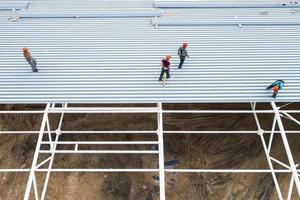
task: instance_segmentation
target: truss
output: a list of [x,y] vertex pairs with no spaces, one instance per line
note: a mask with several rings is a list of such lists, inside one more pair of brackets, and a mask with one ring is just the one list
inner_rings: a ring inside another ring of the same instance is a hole
[[[165,173],[182,173],[186,172],[191,173],[271,173],[279,199],[283,200],[284,198],[276,175],[280,173],[291,174],[291,179],[286,199],[291,199],[293,188],[295,188],[300,199],[300,192],[299,169],[293,158],[286,134],[289,133],[300,133],[300,131],[285,131],[283,124],[281,119],[284,117],[300,125],[300,122],[291,115],[294,113],[300,113],[300,110],[282,110],[285,105],[278,108],[275,103],[271,102],[272,110],[256,110],[256,103],[251,103],[251,110],[163,110],[162,103],[158,103],[156,107],[69,107],[66,103],[58,107],[54,104],[47,104],[45,110],[35,111],[0,111],[0,114],[11,113],[25,113],[23,114],[36,113],[43,114],[43,118],[41,123],[41,127],[39,131],[0,131],[0,134],[28,134],[37,133],[39,134],[31,168],[27,169],[0,169],[0,172],[20,172],[29,173],[26,191],[24,195],[24,200],[31,199],[45,199],[48,184],[51,172],[133,172],[156,173],[159,177],[160,199],[165,200]],[[185,133],[204,134],[256,134],[260,137],[269,167],[268,169],[168,169],[165,167],[164,150],[164,134],[170,134],[172,133],[181,134]],[[74,131],[62,130],[62,127],[65,113],[150,113],[157,114],[157,130],[149,131]],[[253,114],[257,127],[257,131],[166,131],[163,127],[163,113],[236,113]],[[147,169],[114,169],[110,168],[106,169],[52,168],[54,158],[56,154],[151,154],[158,155],[159,164],[157,168]],[[153,141],[59,141],[60,134],[78,134],[81,133],[95,133],[100,134],[104,133],[119,134],[138,134],[145,133],[157,135],[157,140]],[[155,150],[81,150],[80,145],[107,145],[105,144],[122,145],[126,144],[155,145],[159,147]],[[288,160],[287,164],[275,158],[271,155],[272,142],[275,134],[280,134]],[[274,118],[271,130],[267,131],[262,129],[257,114],[273,114]],[[49,116],[52,113],[60,114],[60,119],[56,128],[50,127]],[[36,179],[36,172],[46,172],[46,177],[39,192]],[[73,145],[73,150],[61,150],[57,149],[57,145]],[[47,155],[47,158],[39,162],[40,155]],[[274,169],[274,163],[279,164],[282,169]],[[268,143],[265,138],[264,134],[268,134],[269,138]],[[46,150],[41,148],[42,145],[47,146]],[[276,124],[279,130],[275,130]]]

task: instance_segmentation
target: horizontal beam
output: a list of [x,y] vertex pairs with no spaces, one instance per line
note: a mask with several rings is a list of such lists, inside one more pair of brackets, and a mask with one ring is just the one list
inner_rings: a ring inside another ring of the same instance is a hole
[[[169,134],[256,134],[259,132],[255,131],[164,131],[164,133]],[[286,131],[286,133],[293,134],[299,134],[300,132],[300,131]],[[265,134],[269,134],[272,132],[270,131],[264,131]],[[274,133],[280,133],[280,131],[274,131]]]
[[12,169],[0,169],[0,173],[5,173],[20,172],[30,172],[30,169],[16,169],[10,168]]
[[146,150],[57,150],[53,151],[49,150],[40,150],[39,153],[48,154],[52,153],[65,154],[158,154],[159,152],[160,151]]
[[221,113],[228,114],[244,114],[261,113],[274,113],[274,111],[272,110],[258,110],[254,111],[250,110],[163,110],[163,113],[174,113],[172,114],[181,113],[185,114],[184,113],[188,114],[192,113],[207,114],[223,114]]
[[[165,169],[165,172],[187,173],[271,173],[272,171],[268,169]],[[36,169],[37,172],[48,172],[48,170],[52,172],[159,172],[159,170],[157,169],[83,169],[71,168],[67,169]],[[28,172],[31,170],[29,169],[0,169],[0,172]],[[291,171],[292,170],[284,169],[275,169],[274,172],[279,173],[290,173]],[[300,170],[297,171],[300,172]]]
[[[168,131],[162,131],[166,134],[257,134],[257,131],[246,131],[242,130],[230,131],[174,131],[170,130]],[[156,131],[61,131],[62,134],[155,134],[158,132]],[[0,131],[0,135],[3,134],[37,134],[40,132],[38,131]],[[292,131],[286,131],[286,133],[291,134],[299,134],[300,132],[300,131],[295,131],[290,130]],[[268,134],[272,132],[270,131],[264,131],[264,133]],[[280,131],[274,131],[274,133],[280,133]],[[51,131],[51,133],[55,133],[55,131]],[[49,133],[46,131],[44,131],[44,133]]]
[[[164,171],[168,172],[185,173],[271,173],[272,171],[273,170],[265,169],[167,169]],[[291,170],[285,169],[277,169],[273,171],[277,173],[291,173]]]
[[101,144],[105,145],[116,144],[121,144],[119,145],[128,144],[158,144],[158,142],[156,141],[61,141],[55,142],[43,141],[45,142],[41,142],[41,144],[55,144],[53,143],[60,145],[60,144],[64,145],[73,144],[92,145]]
[[3,111],[4,110],[0,111],[0,114],[42,114],[45,112],[42,110],[5,110]]
[[[51,108],[48,113],[156,113],[158,108],[152,107],[99,107],[75,107],[71,108]],[[186,113],[213,114],[217,113],[232,114],[240,114],[245,113],[243,114],[262,113],[274,113],[274,111],[272,110],[258,110],[254,111],[250,110],[164,110],[161,112],[166,113]],[[39,110],[35,110],[37,111],[32,110],[14,111],[8,110],[6,111],[0,111],[0,114],[40,114],[44,112],[45,111]],[[300,110],[283,110],[280,112],[291,113],[300,113]]]
[[[49,169],[50,172],[157,172],[160,170],[156,169]],[[38,169],[35,171],[40,172],[46,172],[49,170],[47,169]]]
[[81,107],[76,108],[75,107],[71,108],[51,108],[49,111],[49,113],[155,113],[157,112],[157,108],[153,107],[105,107],[99,108],[101,107],[95,108],[91,107],[79,108]]

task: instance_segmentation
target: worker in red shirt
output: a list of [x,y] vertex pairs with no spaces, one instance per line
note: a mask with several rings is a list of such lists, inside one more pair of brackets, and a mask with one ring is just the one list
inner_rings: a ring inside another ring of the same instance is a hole
[[162,58],[162,62],[161,67],[162,65],[161,71],[160,78],[159,76],[159,81],[162,81],[162,79],[165,72],[167,76],[167,79],[171,78],[170,77],[170,68],[171,64],[170,61],[171,57],[170,55],[166,55],[166,56],[163,60]]
[[36,61],[32,56],[28,48],[24,47],[26,48],[23,48],[23,54],[26,60],[30,65],[32,67],[32,71],[34,72],[38,72],[38,70],[36,66],[37,66],[37,62]]

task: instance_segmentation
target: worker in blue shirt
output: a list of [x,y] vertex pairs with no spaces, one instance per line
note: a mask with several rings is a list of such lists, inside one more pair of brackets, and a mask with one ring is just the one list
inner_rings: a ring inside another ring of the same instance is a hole
[[276,98],[276,97],[278,93],[278,91],[282,89],[284,85],[284,81],[282,80],[277,80],[275,81],[266,88],[267,90],[272,89],[273,91],[272,97],[275,98]]
[[181,44],[183,45],[178,49],[178,55],[180,59],[180,63],[179,64],[178,69],[181,69],[186,57],[190,57],[189,56],[187,52],[188,43],[184,42],[186,43]]

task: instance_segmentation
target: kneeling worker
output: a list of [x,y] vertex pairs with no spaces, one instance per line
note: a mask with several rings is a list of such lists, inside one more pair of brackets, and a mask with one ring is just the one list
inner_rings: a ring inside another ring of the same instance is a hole
[[282,89],[284,85],[284,81],[282,80],[277,80],[275,81],[266,88],[267,90],[272,89],[273,91],[272,97],[275,98],[276,98],[277,95],[279,91],[280,90]]

